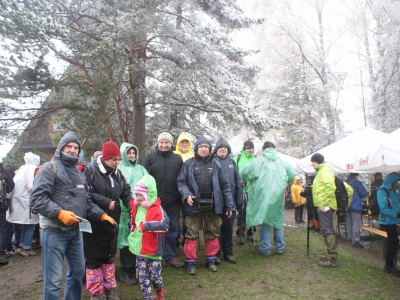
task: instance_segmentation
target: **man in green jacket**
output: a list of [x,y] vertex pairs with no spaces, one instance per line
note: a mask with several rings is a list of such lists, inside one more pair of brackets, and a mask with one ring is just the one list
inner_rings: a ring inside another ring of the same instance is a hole
[[328,164],[324,162],[324,156],[319,153],[315,153],[311,158],[311,163],[314,169],[318,171],[313,182],[312,189],[312,194],[314,205],[317,207],[320,223],[321,232],[325,240],[325,244],[327,245],[327,254],[321,255],[319,265],[323,267],[337,267],[337,257],[338,259],[337,243],[338,243],[336,234],[334,232],[334,219],[336,216],[337,204],[335,194],[336,189],[335,182],[335,177],[333,172]]
[[[245,165],[254,160],[255,156],[254,155],[254,144],[250,139],[244,142],[243,148],[240,154],[233,157],[233,159],[237,166],[239,172]],[[237,226],[238,228],[236,232],[237,236],[237,240],[239,244],[244,245],[244,233],[246,226],[246,207],[248,201],[244,201],[244,205],[238,208]],[[247,230],[247,239],[253,242],[255,241],[254,234],[256,227],[252,227]],[[246,199],[248,196],[247,192],[248,188],[246,182],[242,181],[242,186],[244,190],[243,192],[246,193]]]

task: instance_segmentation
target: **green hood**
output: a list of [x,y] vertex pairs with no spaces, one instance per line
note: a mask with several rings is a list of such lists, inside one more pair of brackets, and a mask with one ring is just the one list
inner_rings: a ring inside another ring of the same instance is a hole
[[156,201],[157,197],[156,181],[155,180],[151,175],[146,175],[142,177],[142,179],[137,183],[140,183],[147,187],[148,191],[148,201],[150,204],[151,205]]
[[[127,143],[123,143],[120,148],[121,155],[122,159],[118,166],[118,170],[120,170],[129,185],[131,189],[133,195],[133,189],[135,185],[144,175],[148,174],[147,170],[142,166],[138,164],[139,152],[136,146],[132,144]],[[130,216],[127,211],[121,200],[120,199],[121,211],[121,215],[118,236],[118,243],[117,245],[119,249],[129,245],[127,239],[130,232],[128,225],[130,220]],[[127,150],[132,147],[136,149],[136,164],[131,164],[127,158]]]
[[262,152],[262,156],[266,157],[267,159],[271,161],[275,161],[277,159],[278,155],[278,154],[275,148],[267,148]]

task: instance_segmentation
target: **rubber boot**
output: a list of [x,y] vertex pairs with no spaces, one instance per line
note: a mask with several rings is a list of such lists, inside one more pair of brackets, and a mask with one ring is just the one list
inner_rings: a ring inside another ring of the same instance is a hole
[[163,288],[159,290],[156,290],[156,300],[162,300],[166,299],[164,297],[166,294],[166,290]]
[[315,224],[315,228],[314,231],[316,232],[320,232],[320,222],[316,220],[314,220]]
[[315,229],[315,223],[314,219],[309,219],[309,229],[311,230]]

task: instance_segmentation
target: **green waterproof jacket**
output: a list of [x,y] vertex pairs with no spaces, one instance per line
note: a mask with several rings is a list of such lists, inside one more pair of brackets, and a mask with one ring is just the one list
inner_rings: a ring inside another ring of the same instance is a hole
[[260,157],[258,157],[244,166],[240,171],[241,179],[248,182],[248,190],[249,198],[247,206],[246,219],[246,228],[263,224],[267,224],[282,230],[284,223],[284,192],[287,186],[294,181],[295,173],[293,168],[279,157],[275,148],[266,148]]
[[327,163],[323,163],[318,165],[317,170],[318,172],[313,182],[312,188],[312,192],[313,202],[315,207],[324,206],[328,206],[333,209],[337,211],[337,204],[335,194],[336,189],[335,182],[335,177],[333,172],[330,167]]
[[[243,150],[242,150],[240,154],[239,165],[238,162],[239,155],[235,155],[232,159],[233,159],[237,166],[239,171],[247,164],[255,159],[255,156],[249,154]],[[248,190],[248,183],[245,188],[247,192]],[[244,181],[246,180],[243,180],[241,177],[242,181]]]
[[[137,163],[139,159],[139,152],[136,146],[132,144],[127,143],[123,143],[120,148],[122,159],[118,166],[118,168],[122,173],[126,180],[130,186],[132,191],[132,195],[134,198],[133,189],[136,184],[143,176],[148,174],[147,170],[142,166]],[[129,228],[130,217],[124,205],[122,205],[122,201],[120,199],[121,207],[121,214],[119,227],[117,248],[121,249],[127,246],[129,246],[127,238],[130,233]],[[136,148],[136,160],[132,163],[128,160],[127,155],[127,151],[131,148]]]

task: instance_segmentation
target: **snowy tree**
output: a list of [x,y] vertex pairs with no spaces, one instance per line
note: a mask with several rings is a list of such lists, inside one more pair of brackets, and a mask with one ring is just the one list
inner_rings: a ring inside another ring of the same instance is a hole
[[309,154],[337,140],[342,134],[342,129],[338,115],[341,112],[336,103],[346,74],[332,72],[328,58],[334,39],[326,39],[325,31],[324,15],[328,1],[270,1],[263,5],[268,20],[258,27],[259,38],[264,69],[263,76],[258,84],[265,89],[257,95],[261,105],[268,114],[285,121],[288,125],[275,132],[275,138],[279,143],[279,147],[288,154],[299,157]]
[[[2,112],[3,128],[10,128],[18,118],[23,121],[37,114],[37,107],[21,108],[19,102],[37,96],[50,89],[63,89],[64,98],[44,107],[41,113],[63,110],[58,119],[69,129],[79,129],[80,136],[86,138],[93,134],[106,130],[110,139],[116,141],[130,141],[139,146],[139,150],[144,153],[146,138],[151,142],[161,130],[168,130],[174,133],[185,130],[197,136],[206,133],[212,137],[245,124],[260,132],[264,127],[276,125],[249,108],[247,103],[252,89],[257,68],[244,60],[249,53],[233,46],[229,34],[233,29],[247,28],[260,21],[245,18],[234,0],[210,1],[206,0],[176,1],[149,0],[131,1],[126,0],[116,1],[86,0],[50,1],[34,0],[26,1],[0,0],[0,32],[7,52],[0,57],[4,83],[0,87]],[[61,80],[54,76],[44,58],[49,53],[68,63],[69,67]]]
[[400,127],[400,122],[398,115],[400,112],[400,91],[399,87],[400,73],[400,4],[398,1],[383,0],[365,0],[361,1],[354,1],[352,7],[354,14],[350,20],[355,35],[360,43],[360,48],[359,53],[362,63],[362,67],[366,72],[367,83],[366,86],[369,90],[370,100],[368,101],[369,113],[369,122],[373,124],[377,129],[389,133]]

